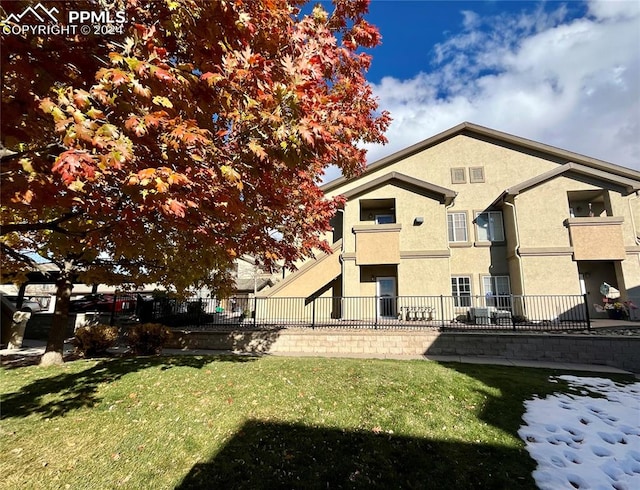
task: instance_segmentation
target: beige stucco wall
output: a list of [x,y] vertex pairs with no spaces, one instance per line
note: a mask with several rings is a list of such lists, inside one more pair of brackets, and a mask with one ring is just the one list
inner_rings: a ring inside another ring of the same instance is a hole
[[[640,255],[636,254],[628,254],[625,260],[620,263],[620,266],[624,282],[624,287],[627,291],[628,297],[637,302],[640,302]],[[639,303],[636,303],[638,307],[640,307]]]
[[[411,252],[422,252],[423,257],[415,253],[411,259],[401,259],[398,269],[398,288],[401,295],[451,294],[451,275],[470,275],[472,282],[472,295],[482,295],[482,275],[510,275],[509,250],[506,245],[514,249],[515,236],[504,215],[507,244],[489,247],[487,242],[477,242],[474,221],[475,213],[484,210],[507,188],[554,168],[558,165],[540,158],[465,136],[457,136],[397,163],[351,182],[327,194],[345,193],[393,170],[458,192],[453,206],[447,208],[435,199],[389,184],[377,188],[350,200],[345,208],[345,252],[355,253],[355,236],[350,228],[360,223],[360,199],[396,199],[396,221],[403,226],[399,236],[400,254],[406,257]],[[461,244],[448,244],[446,216],[448,212],[466,212],[469,243]],[[468,169],[471,165],[484,167],[485,183],[470,183]],[[455,167],[466,167],[466,184],[452,184],[451,169]],[[362,291],[357,282],[345,279],[345,295],[350,295],[350,291]],[[415,217],[423,217],[423,225],[414,226]],[[378,246],[382,247],[392,242],[379,240]],[[566,237],[566,230],[560,221],[560,230]],[[366,263],[373,263],[373,258],[369,256]]]
[[[344,210],[343,261],[341,278],[344,296],[375,295],[375,283],[363,281],[359,264],[397,263],[398,293],[402,295],[451,295],[451,275],[469,275],[472,281],[472,295],[482,295],[482,276],[487,275],[509,275],[513,294],[579,294],[578,264],[573,256],[572,242],[565,221],[569,216],[568,191],[597,191],[608,185],[590,178],[575,179],[565,173],[523,191],[514,198],[515,214],[509,205],[502,206],[506,242],[491,246],[486,242],[478,242],[473,221],[475,213],[485,210],[507,189],[559,167],[558,163],[544,158],[542,153],[530,153],[513,148],[508,144],[497,144],[464,135],[457,135],[383,168],[379,168],[326,193],[330,197],[348,192],[392,172],[398,172],[425,182],[453,190],[459,194],[449,208],[432,196],[389,182],[349,199]],[[615,233],[621,233],[625,260],[616,264],[621,283],[640,294],[640,243],[638,229],[640,225],[640,199],[623,195],[610,189],[607,196],[613,215],[623,219]],[[396,223],[402,227],[392,238],[384,233],[354,234],[353,226],[373,225],[373,221],[366,221],[360,211],[360,202],[364,199],[395,199]],[[447,212],[465,212],[467,217],[468,244],[449,244],[447,236]],[[468,167],[484,167],[484,183],[470,183]],[[452,184],[451,168],[466,168],[466,183]],[[420,226],[413,221],[418,217],[424,218]],[[595,255],[581,255],[582,258],[599,258]],[[606,243],[609,234],[604,233],[602,243]],[[364,239],[356,246],[356,236]],[[584,243],[595,240],[591,234]]]
[[356,236],[356,264],[360,266],[365,265],[388,264],[398,264],[400,261],[400,242],[399,237],[402,229],[401,225],[395,224],[384,224],[379,225],[358,225],[353,227],[353,231]]
[[567,220],[567,226],[570,232],[571,244],[574,250],[574,260],[624,260],[626,255],[623,236],[622,218],[614,217],[598,217],[596,218],[575,218]]
[[561,255],[557,256],[530,256],[522,257],[522,261],[523,281],[525,286],[524,294],[529,295],[566,295],[581,294],[578,273],[577,263],[573,261],[570,255]]
[[[444,205],[434,199],[400,187],[391,183],[383,186],[349,200],[345,207],[345,227],[344,246],[347,253],[356,251],[353,226],[373,225],[373,221],[360,221],[360,201],[375,199],[395,199],[395,205],[396,223],[403,227],[399,237],[399,251],[431,250],[443,250],[447,248],[446,224],[446,214]],[[414,219],[421,216],[425,221],[420,225],[415,225]],[[385,225],[378,225],[382,231]]]
[[403,260],[398,266],[398,274],[399,278],[398,289],[399,296],[430,296],[451,295],[450,276],[450,266],[448,257],[435,257],[433,258],[411,259]]
[[[580,292],[576,261],[607,260],[616,263],[623,261],[616,281],[617,285],[624,283],[627,289],[640,288],[640,273],[637,266],[637,255],[625,253],[625,247],[636,247],[634,214],[638,200],[631,196],[625,196],[614,190],[607,190],[607,197],[611,205],[611,218],[594,219],[591,226],[575,226],[576,222],[590,220],[586,218],[570,219],[567,193],[571,191],[605,190],[608,185],[584,182],[567,176],[560,176],[527,190],[515,197],[519,241],[525,272],[523,277],[525,294],[544,294],[548,287],[550,270],[553,278],[552,294],[571,294]],[[547,257],[530,257],[534,253],[547,255]],[[506,211],[507,219],[511,222],[511,211]],[[513,260],[512,271],[517,267],[517,260]]]
[[[505,189],[549,170],[556,168],[557,164],[536,156],[530,155],[464,135],[457,135],[394,164],[392,170],[444,187],[450,188],[460,193],[456,200],[456,205],[469,209],[488,204]],[[467,172],[467,184],[451,184],[451,168],[481,166],[485,167],[485,184],[470,183]],[[391,171],[391,167],[385,167],[356,179],[328,192],[328,196],[342,194],[379,177]],[[478,188],[483,189],[478,196]]]
[[288,276],[285,280],[266,290],[263,290],[259,296],[282,297],[280,298],[293,297],[306,297],[319,292],[334,279],[341,274],[340,253],[340,243],[333,246],[333,253],[328,255],[323,253],[319,253],[316,259],[307,261],[297,272]]
[[515,204],[519,229],[520,247],[525,248],[535,248],[570,247],[569,233],[564,224],[564,220],[570,217],[567,195],[567,190],[591,190],[596,188],[564,177],[559,177],[527,190],[515,197]]

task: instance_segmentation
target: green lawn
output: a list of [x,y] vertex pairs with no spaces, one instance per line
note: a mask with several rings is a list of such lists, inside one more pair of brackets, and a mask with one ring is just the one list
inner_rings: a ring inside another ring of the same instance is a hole
[[547,381],[550,371],[413,361],[272,358],[176,357],[75,361],[58,368],[27,367],[1,370],[1,419],[0,488],[66,488],[75,489],[136,488],[429,488],[536,488],[530,475],[535,466],[517,435],[524,400],[562,388]]

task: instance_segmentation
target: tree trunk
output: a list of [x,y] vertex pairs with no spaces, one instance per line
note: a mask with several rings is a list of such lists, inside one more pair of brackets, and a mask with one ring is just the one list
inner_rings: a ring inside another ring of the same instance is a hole
[[64,341],[68,325],[70,301],[71,293],[73,286],[69,273],[61,272],[61,276],[56,283],[57,288],[56,293],[56,306],[45,352],[41,360],[40,365],[45,366],[63,363],[63,357]]

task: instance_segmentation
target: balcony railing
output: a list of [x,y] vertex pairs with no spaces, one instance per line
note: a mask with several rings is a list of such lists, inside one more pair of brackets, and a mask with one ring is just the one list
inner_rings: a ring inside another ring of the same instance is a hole
[[223,302],[213,299],[202,299],[183,302],[167,299],[146,301],[136,306],[135,320],[146,322],[158,322],[175,328],[230,329],[274,328],[300,327],[321,328],[325,327],[344,328],[390,329],[397,328],[453,330],[498,330],[519,331],[542,330],[546,331],[589,328],[590,322],[586,298],[582,295],[542,295],[532,296],[510,295],[489,296],[398,296],[388,297],[240,298]]

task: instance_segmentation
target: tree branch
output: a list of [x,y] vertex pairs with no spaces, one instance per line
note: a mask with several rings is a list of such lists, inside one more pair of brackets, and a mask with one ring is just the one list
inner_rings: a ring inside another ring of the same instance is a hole
[[0,237],[13,232],[22,233],[33,231],[46,230],[57,231],[66,234],[72,234],[69,232],[59,227],[59,224],[72,219],[80,215],[80,213],[69,212],[51,221],[34,223],[20,223],[0,225]]
[[51,143],[43,147],[25,150],[21,152],[14,152],[4,147],[0,153],[0,164],[4,164],[4,163],[14,159],[19,159],[26,155],[36,153],[40,153],[53,154],[52,150],[57,149],[59,153],[66,149],[64,146],[59,143]]
[[37,262],[26,254],[17,251],[4,243],[0,242],[0,246],[3,253],[11,257],[16,261],[24,263],[30,267],[46,275],[52,272],[46,269],[43,265]]

